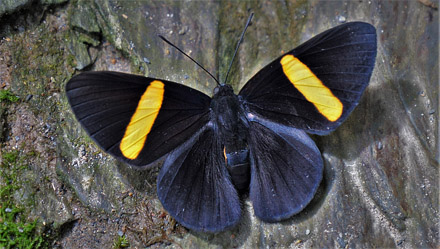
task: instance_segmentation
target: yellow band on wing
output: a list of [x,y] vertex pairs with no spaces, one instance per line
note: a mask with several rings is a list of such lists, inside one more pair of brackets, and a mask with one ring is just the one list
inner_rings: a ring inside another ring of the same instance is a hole
[[292,55],[286,55],[280,60],[284,73],[288,79],[303,96],[316,107],[319,112],[330,121],[336,121],[342,115],[343,109],[343,105],[338,98],[334,96],[330,89],[326,87],[312,71],[304,64]]
[[164,93],[164,84],[160,81],[156,80],[151,82],[142,96],[134,113],[125,131],[124,137],[122,139],[120,145],[120,149],[122,153],[126,158],[133,159],[137,158],[145,143],[147,136],[150,132],[162,105]]

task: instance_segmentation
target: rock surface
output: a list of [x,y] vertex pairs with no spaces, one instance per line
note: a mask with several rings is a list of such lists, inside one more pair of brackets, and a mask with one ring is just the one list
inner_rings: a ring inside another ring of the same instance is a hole
[[[0,24],[0,87],[11,90],[21,98],[20,102],[0,108],[0,153],[19,150],[28,166],[20,175],[24,186],[17,195],[17,202],[28,206],[30,218],[38,218],[45,230],[50,229],[56,236],[52,246],[64,248],[110,248],[118,237],[124,235],[133,247],[211,248],[234,247],[249,248],[264,247],[323,248],[434,248],[439,246],[439,212],[438,67],[439,15],[434,1],[224,1],[212,2],[138,1],[78,0],[59,5],[65,1],[39,1],[45,14],[41,23],[7,22]],[[270,61],[322,31],[347,21],[366,21],[376,26],[378,37],[378,55],[372,79],[359,105],[343,125],[326,137],[312,136],[324,156],[325,170],[324,180],[314,200],[303,212],[286,221],[272,224],[263,223],[254,217],[251,204],[246,200],[243,221],[233,230],[213,235],[193,233],[175,224],[162,208],[155,193],[158,168],[141,171],[120,163],[100,150],[87,136],[73,117],[64,94],[64,85],[77,69],[108,70],[131,72],[174,81],[196,88],[210,95],[216,83],[194,64],[159,39],[155,34],[162,34],[223,80],[238,38],[250,11],[256,14],[247,32],[229,79],[237,92],[249,78]],[[26,7],[0,2],[0,18],[13,18],[3,13],[13,13],[15,7],[26,13]],[[4,26],[14,23],[14,28]]]

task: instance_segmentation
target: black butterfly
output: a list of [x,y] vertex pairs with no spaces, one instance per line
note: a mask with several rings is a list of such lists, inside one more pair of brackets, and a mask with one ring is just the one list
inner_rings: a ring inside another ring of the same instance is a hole
[[66,84],[66,93],[73,111],[85,130],[104,150],[122,161],[138,167],[148,166],[165,156],[165,161],[159,174],[157,186],[158,196],[165,209],[183,226],[199,231],[218,232],[236,225],[240,219],[241,211],[239,192],[248,189],[256,217],[267,222],[275,222],[288,218],[304,209],[314,196],[323,175],[323,162],[319,150],[306,133],[324,135],[336,129],[347,117],[356,106],[371,77],[376,57],[376,31],[372,25],[360,22],[352,22],[335,27],[320,34],[270,63],[249,80],[236,96],[230,85],[222,84],[215,88],[212,98],[198,91],[183,85],[163,80],[115,72],[85,72],[74,77]]

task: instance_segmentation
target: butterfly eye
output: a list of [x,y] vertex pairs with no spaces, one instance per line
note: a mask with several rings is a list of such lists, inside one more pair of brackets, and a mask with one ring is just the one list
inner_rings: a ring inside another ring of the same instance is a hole
[[215,87],[213,92],[215,96],[217,93],[218,95],[219,90],[219,86]]

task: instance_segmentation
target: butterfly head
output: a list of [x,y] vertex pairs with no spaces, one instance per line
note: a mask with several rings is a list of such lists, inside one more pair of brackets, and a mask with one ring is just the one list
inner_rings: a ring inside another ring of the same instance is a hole
[[229,96],[234,94],[233,89],[231,85],[225,84],[221,84],[216,87],[215,88],[213,92],[214,96],[219,96],[217,97],[224,96]]

